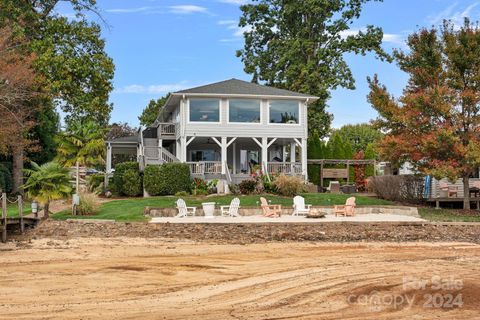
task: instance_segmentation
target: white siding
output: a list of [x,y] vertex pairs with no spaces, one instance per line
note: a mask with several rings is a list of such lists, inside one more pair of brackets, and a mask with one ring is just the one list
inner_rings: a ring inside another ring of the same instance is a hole
[[218,137],[222,136],[235,137],[265,137],[280,138],[284,137],[293,138],[307,138],[307,111],[305,103],[299,100],[299,124],[268,124],[269,115],[268,100],[264,99],[261,102],[261,124],[249,123],[228,123],[228,100],[224,98],[220,100],[220,123],[209,123],[189,122],[189,104],[187,99],[184,108],[180,107],[182,114],[182,135],[187,136],[200,136],[209,137],[214,136]]

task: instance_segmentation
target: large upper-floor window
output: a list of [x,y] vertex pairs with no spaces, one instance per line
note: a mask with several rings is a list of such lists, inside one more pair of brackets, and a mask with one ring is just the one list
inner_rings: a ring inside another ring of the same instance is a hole
[[218,99],[191,99],[189,105],[189,118],[190,122],[220,122],[220,104]]
[[276,101],[270,101],[269,108],[269,119],[270,123],[291,124],[299,124],[299,103],[296,101],[278,100]]
[[260,123],[261,115],[261,104],[260,100],[246,99],[230,99],[229,102],[229,122],[252,123]]

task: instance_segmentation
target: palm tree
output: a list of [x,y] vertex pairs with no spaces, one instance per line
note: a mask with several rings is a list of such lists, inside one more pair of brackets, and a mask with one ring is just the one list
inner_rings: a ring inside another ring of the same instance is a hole
[[40,166],[34,162],[32,162],[32,169],[28,169],[24,170],[27,180],[23,187],[23,189],[27,190],[27,195],[37,201],[44,206],[45,217],[48,218],[49,212],[49,205],[51,201],[64,198],[70,195],[72,191],[68,169],[55,162],[49,162]]
[[92,121],[85,122],[87,123],[79,122],[73,123],[66,132],[61,133],[57,138],[58,147],[56,161],[57,161],[66,167],[76,166],[76,192],[79,193],[79,166],[85,166],[96,165],[105,163],[105,148],[104,137],[106,133],[106,129],[102,128]]

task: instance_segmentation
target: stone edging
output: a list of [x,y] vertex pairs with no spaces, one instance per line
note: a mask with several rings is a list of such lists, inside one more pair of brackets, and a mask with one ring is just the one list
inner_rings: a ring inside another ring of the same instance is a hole
[[[415,217],[419,217],[418,210],[416,207],[400,206],[357,206],[355,210],[356,214],[395,214]],[[148,206],[144,208],[144,215],[152,217],[172,217],[177,214],[177,210],[174,208],[168,208],[148,207]],[[240,207],[239,214],[243,216],[261,215],[261,209],[258,207]],[[329,214],[333,214],[333,206],[314,206],[313,208]],[[291,215],[294,208],[282,207],[282,215]],[[196,213],[197,216],[203,216],[203,208],[197,208]],[[216,208],[216,213],[219,213],[219,208]]]

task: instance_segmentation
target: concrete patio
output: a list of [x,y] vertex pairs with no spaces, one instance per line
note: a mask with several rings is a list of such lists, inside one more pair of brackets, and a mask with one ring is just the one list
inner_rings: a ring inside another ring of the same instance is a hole
[[258,223],[321,223],[348,222],[363,222],[367,223],[378,222],[421,222],[426,220],[416,217],[406,215],[390,214],[359,214],[353,217],[336,217],[328,213],[324,218],[307,218],[303,216],[298,216],[284,215],[278,218],[269,218],[258,215],[251,216],[229,217],[216,216],[212,218],[206,218],[203,216],[190,216],[185,218],[167,217],[153,217],[150,221],[150,223],[178,223],[216,223],[220,224],[225,223],[240,223],[242,224],[249,223],[253,224]]

